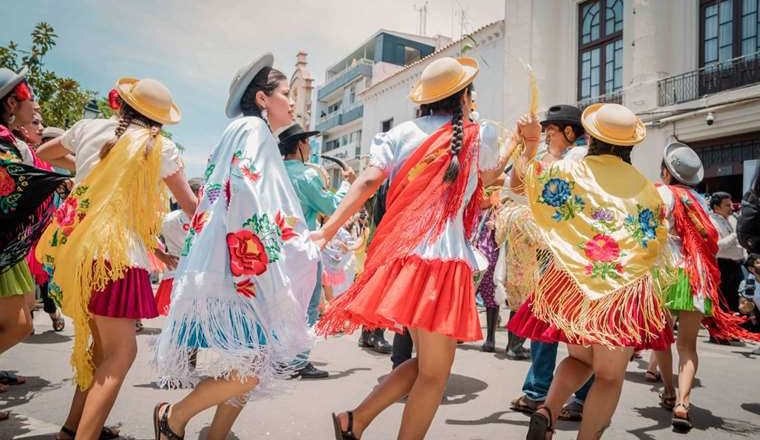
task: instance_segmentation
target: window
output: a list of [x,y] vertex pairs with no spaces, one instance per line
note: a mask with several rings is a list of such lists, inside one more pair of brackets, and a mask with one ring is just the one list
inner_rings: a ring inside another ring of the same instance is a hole
[[355,149],[355,158],[359,159],[361,155],[361,147],[359,146],[358,145]]
[[339,147],[337,138],[336,140],[332,140],[325,142],[324,147],[324,151],[327,152],[335,149]]
[[330,114],[336,112],[340,109],[341,103],[340,101],[337,102],[329,106],[328,107],[328,114]]
[[622,88],[623,76],[623,0],[590,0],[579,5],[579,24],[578,41],[579,49],[578,72],[578,100],[588,99],[611,93]]
[[348,141],[348,135],[343,135],[340,139],[340,146],[344,146],[347,145]]
[[349,105],[351,105],[355,103],[356,97],[356,85],[354,85],[349,88]]
[[715,63],[724,62],[733,58],[752,55],[760,51],[760,37],[757,32],[760,25],[760,0],[702,0],[700,10],[700,66],[708,66]]
[[404,47],[404,66],[420,60],[421,56],[420,50],[416,48],[410,47]]
[[391,118],[387,120],[381,122],[381,132],[386,132],[390,130],[393,126],[393,118]]

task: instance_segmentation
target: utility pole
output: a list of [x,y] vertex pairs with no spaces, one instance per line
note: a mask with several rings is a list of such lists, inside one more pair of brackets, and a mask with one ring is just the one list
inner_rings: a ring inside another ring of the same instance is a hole
[[419,15],[419,19],[418,32],[419,35],[427,35],[427,11],[428,1],[426,0],[421,7],[414,6],[415,11],[417,11]]

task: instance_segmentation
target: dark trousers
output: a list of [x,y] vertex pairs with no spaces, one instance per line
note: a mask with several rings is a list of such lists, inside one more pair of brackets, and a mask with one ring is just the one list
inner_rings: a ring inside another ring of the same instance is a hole
[[413,341],[409,332],[405,328],[404,334],[396,333],[395,332],[392,347],[392,352],[391,359],[394,369],[406,361],[412,358],[413,346]]
[[40,296],[43,302],[43,308],[46,313],[51,314],[56,313],[57,307],[53,299],[49,296],[48,289],[49,283],[44,283],[38,286],[40,290]]
[[717,260],[721,276],[720,290],[722,295],[726,301],[731,312],[738,312],[739,300],[738,288],[743,278],[742,266],[741,262],[728,259],[718,258]]

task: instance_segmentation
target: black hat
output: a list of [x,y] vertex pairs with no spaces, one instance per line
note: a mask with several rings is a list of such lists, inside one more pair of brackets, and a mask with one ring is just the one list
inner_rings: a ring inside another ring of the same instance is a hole
[[550,107],[547,111],[546,118],[541,122],[541,126],[545,128],[548,124],[555,124],[561,127],[569,125],[579,128],[581,133],[585,132],[581,123],[582,112],[579,108],[571,105],[556,105]]
[[279,142],[279,148],[282,155],[291,154],[295,152],[298,142],[321,133],[318,131],[304,131],[302,126],[298,123],[294,123],[279,132],[278,136]]

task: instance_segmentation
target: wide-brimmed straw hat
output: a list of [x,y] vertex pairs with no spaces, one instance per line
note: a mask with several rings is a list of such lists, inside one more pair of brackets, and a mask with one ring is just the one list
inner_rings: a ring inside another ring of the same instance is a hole
[[0,99],[5,97],[7,95],[20,83],[25,80],[26,75],[28,70],[27,67],[23,67],[18,73],[10,69],[6,68],[0,68]]
[[479,71],[479,65],[475,59],[467,57],[454,58],[450,57],[444,57],[430,63],[423,71],[419,80],[410,93],[410,99],[417,104],[428,104],[442,100],[462,90],[473,82]]
[[643,141],[646,136],[646,129],[643,123],[638,116],[630,110],[622,105],[610,103],[597,103],[591,105],[584,110],[582,117],[582,124],[587,134],[594,138],[609,144],[619,146],[633,146]]
[[666,146],[663,155],[663,160],[667,169],[674,178],[682,183],[690,186],[699,184],[703,180],[704,174],[704,168],[701,160],[695,151],[687,145],[677,142],[673,142]]
[[164,124],[175,124],[179,122],[181,118],[181,112],[174,102],[170,92],[167,87],[160,82],[151,78],[140,79],[129,77],[122,77],[117,82],[115,88],[122,100],[140,114],[154,121]]
[[274,59],[272,53],[266,53],[258,58],[240,68],[236,73],[230,85],[228,99],[225,110],[226,115],[232,119],[242,113],[241,105],[241,100],[246,90],[251,82],[262,69],[272,67]]

